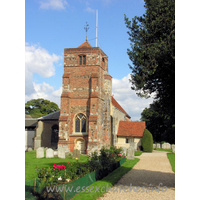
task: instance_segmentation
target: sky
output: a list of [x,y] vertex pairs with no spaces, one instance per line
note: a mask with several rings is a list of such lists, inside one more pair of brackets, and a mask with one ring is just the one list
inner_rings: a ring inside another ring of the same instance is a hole
[[133,121],[139,121],[141,117],[141,113],[145,107],[149,107],[149,104],[153,102],[152,98],[146,99],[142,99],[136,95],[135,91],[131,90],[131,85],[129,81],[131,71],[128,64],[132,64],[127,54],[127,49],[131,47],[124,19],[124,13],[130,19],[136,16],[141,16],[145,13],[144,0],[55,0],[26,0],[25,3],[25,102],[32,99],[41,98],[47,99],[56,103],[60,106],[60,98],[62,91],[62,77],[64,70],[64,48],[76,48],[85,41],[86,36],[86,32],[84,28],[87,22],[89,25],[89,29],[87,33],[88,41],[94,48],[96,45],[96,10],[98,10],[98,17],[97,46],[101,48],[108,56],[108,68],[109,74],[113,77],[112,82],[112,92],[114,97],[129,115]]

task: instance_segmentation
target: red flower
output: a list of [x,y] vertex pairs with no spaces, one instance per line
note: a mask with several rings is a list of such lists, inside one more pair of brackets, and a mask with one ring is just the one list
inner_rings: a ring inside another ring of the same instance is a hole
[[61,165],[61,170],[66,168],[65,167],[64,165]]
[[70,163],[70,162],[71,161],[67,162]]
[[72,167],[72,164],[71,165]]
[[56,169],[57,165],[55,164],[53,165],[54,169]]
[[61,170],[65,169],[65,166],[63,165],[58,165],[54,164],[53,166],[55,170],[57,168]]

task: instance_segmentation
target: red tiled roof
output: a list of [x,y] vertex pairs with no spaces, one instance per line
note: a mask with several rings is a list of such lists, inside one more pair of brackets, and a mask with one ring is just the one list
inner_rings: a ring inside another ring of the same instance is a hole
[[113,106],[114,106],[127,115],[128,118],[131,118],[126,112],[119,104],[114,98],[113,95],[111,99]]
[[117,136],[134,137],[143,137],[143,135],[145,127],[145,122],[143,121],[120,121],[119,124]]
[[86,41],[85,42],[81,44],[78,48],[84,48],[93,47],[88,43],[90,42]]

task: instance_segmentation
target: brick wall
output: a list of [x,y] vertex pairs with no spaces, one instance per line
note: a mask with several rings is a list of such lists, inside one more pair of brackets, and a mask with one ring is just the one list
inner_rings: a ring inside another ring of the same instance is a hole
[[[58,147],[62,146],[74,151],[74,141],[78,138],[85,138],[86,153],[89,153],[94,150],[99,149],[104,145],[110,146],[111,140],[111,130],[110,107],[112,88],[112,77],[108,73],[108,59],[105,53],[98,47],[84,47],[80,48],[70,48],[64,49],[64,69],[61,102],[61,106],[59,122],[59,138]],[[87,117],[86,129],[86,133],[75,133],[74,127],[75,125],[75,118],[78,113],[82,113]],[[86,60],[84,65],[80,65],[79,58],[80,55],[85,55]]]

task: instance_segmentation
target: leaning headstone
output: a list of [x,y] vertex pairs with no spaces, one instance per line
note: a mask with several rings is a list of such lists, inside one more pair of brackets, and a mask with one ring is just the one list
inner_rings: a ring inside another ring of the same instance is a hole
[[46,150],[46,158],[54,158],[54,153],[53,149],[50,148]]
[[80,156],[80,151],[77,149],[76,148],[73,152],[73,158],[78,158],[79,160]]
[[175,153],[175,145],[172,145],[172,152]]
[[157,143],[156,148],[161,148],[160,145],[160,143]]
[[127,159],[134,160],[134,149],[130,144],[130,147],[128,149]]
[[45,148],[41,147],[37,149],[36,152],[36,158],[44,158],[44,149]]
[[155,149],[156,148],[156,144],[153,144],[153,149]]
[[29,147],[28,150],[28,152],[33,150],[33,149]]
[[127,151],[126,147],[122,147],[122,154],[126,156],[126,151]]
[[64,158],[65,160],[65,148],[61,147],[59,148],[58,149],[58,158]]

